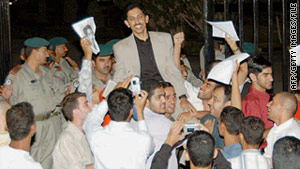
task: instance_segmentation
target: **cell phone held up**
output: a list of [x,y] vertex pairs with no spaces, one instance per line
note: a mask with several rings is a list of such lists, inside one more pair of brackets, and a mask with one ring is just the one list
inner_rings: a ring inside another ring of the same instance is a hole
[[140,81],[139,77],[135,76],[131,79],[130,86],[130,88],[133,94],[133,95],[138,94],[142,93],[141,92],[141,88]]

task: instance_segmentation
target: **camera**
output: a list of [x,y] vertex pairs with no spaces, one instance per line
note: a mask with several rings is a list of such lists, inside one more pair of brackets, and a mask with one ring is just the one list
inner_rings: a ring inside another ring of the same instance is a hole
[[138,94],[142,93],[141,92],[140,81],[139,77],[135,76],[131,79],[131,90],[133,94],[133,95]]
[[196,129],[200,129],[200,128],[199,124],[192,123],[188,123],[184,125],[183,132],[186,133],[193,133]]

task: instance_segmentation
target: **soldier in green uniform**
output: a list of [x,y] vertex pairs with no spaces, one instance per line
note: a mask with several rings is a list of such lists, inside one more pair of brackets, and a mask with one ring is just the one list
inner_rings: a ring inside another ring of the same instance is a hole
[[60,37],[55,37],[49,40],[50,44],[49,46],[49,50],[52,50],[51,55],[54,62],[54,63],[50,68],[54,75],[63,81],[65,85],[69,84],[71,82],[75,79],[78,78],[78,66],[75,61],[73,61],[70,57],[66,57],[67,51],[68,51],[67,44],[68,42],[66,38]]
[[93,65],[94,67],[92,75],[92,81],[93,85],[100,89],[100,91],[105,88],[106,83],[111,79],[110,72],[112,68],[112,55],[113,53],[112,46],[119,40],[115,39],[110,41],[105,44],[99,44],[100,53],[95,57],[93,57]]
[[65,95],[65,92],[63,88],[57,87],[61,83],[57,77],[56,79],[48,67],[43,66],[46,62],[48,56],[47,47],[50,43],[46,40],[38,37],[28,39],[24,42],[25,50],[25,63],[21,65],[18,65],[11,70],[8,75],[5,83],[7,89],[12,90],[11,96],[6,97],[11,105],[21,102],[28,102],[32,104],[34,110],[36,125],[36,131],[35,140],[31,148],[31,152],[30,152],[34,159],[42,165],[44,169],[48,169],[52,168],[52,152],[56,142],[62,130],[62,115],[56,111],[61,101]]

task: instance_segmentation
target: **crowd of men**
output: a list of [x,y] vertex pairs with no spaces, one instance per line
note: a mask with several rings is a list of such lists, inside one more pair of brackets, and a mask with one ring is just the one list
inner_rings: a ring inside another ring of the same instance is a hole
[[[96,55],[92,53],[92,43],[86,36],[79,41],[84,54],[82,61],[79,65],[68,56],[67,38],[55,37],[48,41],[39,37],[30,38],[25,41],[20,57],[24,64],[13,67],[0,89],[0,168],[7,169],[71,169],[176,169],[181,168],[202,169],[206,168],[227,169],[298,169],[300,165],[300,109],[296,109],[299,102],[299,90],[293,93],[285,92],[276,93],[272,99],[267,91],[273,88],[272,66],[265,58],[252,56],[241,63],[235,62],[230,85],[226,85],[215,79],[208,79],[207,75],[213,67],[223,61],[217,60],[209,65],[203,80],[194,75],[188,60],[181,52],[181,46],[185,35],[181,32],[172,36],[168,33],[147,31],[149,17],[140,3],[130,3],[124,10],[124,24],[133,31],[130,36],[121,40],[112,40],[104,44],[99,44],[100,53]],[[135,94],[129,89],[131,79],[137,75],[141,81],[141,91]],[[226,35],[225,40],[234,54],[241,54],[240,48]],[[190,134],[183,129],[187,124],[197,126]],[[252,49],[244,48],[244,52],[253,53]],[[115,86],[109,86],[111,81],[116,82]]]

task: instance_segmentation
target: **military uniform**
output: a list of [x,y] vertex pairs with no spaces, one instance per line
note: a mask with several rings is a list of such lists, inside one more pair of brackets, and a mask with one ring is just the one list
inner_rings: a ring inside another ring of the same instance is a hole
[[[92,81],[93,85],[94,85],[103,89],[105,88],[106,84],[107,83],[104,83],[96,76],[94,70],[92,73]],[[112,79],[110,75],[108,73],[107,77],[107,81],[105,82],[107,82]]]
[[71,66],[69,64],[64,58],[60,58],[60,64],[56,63],[55,62],[51,68],[50,68],[54,75],[61,80],[62,80],[65,85],[69,83],[75,79],[78,78],[78,72],[75,72]]
[[[8,81],[13,85],[13,92],[9,99],[10,104],[13,105],[22,102],[29,102],[33,107],[35,117],[36,125],[36,132],[35,137],[33,137],[34,142],[31,148],[31,154],[35,160],[41,164],[43,168],[48,169],[52,168],[52,152],[56,142],[62,130],[63,118],[61,114],[56,111],[57,107],[63,99],[64,95],[64,91],[63,87],[59,87],[61,83],[58,78],[55,78],[49,68],[40,65],[39,68],[40,73],[39,74],[32,70],[26,61],[23,65],[18,65],[11,70],[6,79]],[[27,40],[24,43],[25,46],[34,47],[38,47],[47,46],[46,40],[39,38],[34,39],[29,39],[29,43]],[[34,46],[35,43],[39,44]]]
[[[62,80],[65,85],[66,85],[73,81],[73,80],[78,78],[78,72],[74,71],[74,70],[64,58],[60,58],[60,59],[59,63],[54,63],[54,65],[50,68],[54,75],[58,78]],[[67,44],[68,42],[65,38],[61,37],[55,37],[49,40],[50,44],[49,49],[55,51],[56,46],[64,44]]]
[[[99,44],[100,53],[99,53],[97,57],[102,57],[109,56],[113,54],[112,46],[117,42],[120,40],[118,39],[114,39],[109,41],[105,44]],[[92,81],[93,85],[94,85],[103,89],[105,88],[106,84],[101,81],[96,75],[94,71],[92,73]],[[107,78],[106,82],[107,82],[113,78],[109,75],[111,74],[107,74]]]

